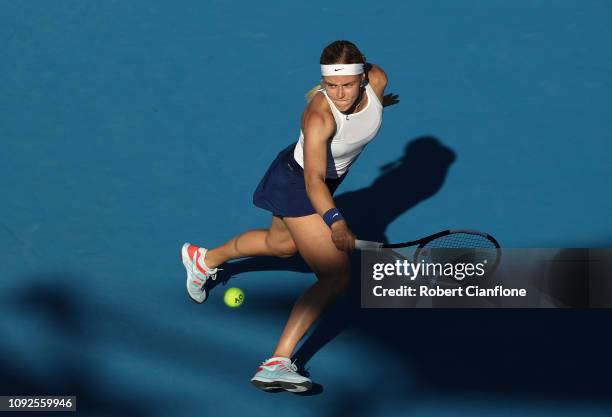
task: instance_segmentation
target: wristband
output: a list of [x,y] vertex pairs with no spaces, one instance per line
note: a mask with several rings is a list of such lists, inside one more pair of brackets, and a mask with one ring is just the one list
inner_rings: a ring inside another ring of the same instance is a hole
[[323,219],[327,225],[331,228],[332,224],[340,220],[344,220],[343,216],[341,214],[338,209],[334,207],[330,209],[323,215]]

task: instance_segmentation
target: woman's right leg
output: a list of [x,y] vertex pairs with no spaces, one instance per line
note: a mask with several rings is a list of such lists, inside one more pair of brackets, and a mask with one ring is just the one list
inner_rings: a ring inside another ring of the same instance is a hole
[[212,269],[229,260],[246,257],[257,256],[265,256],[288,257],[293,255],[297,252],[297,248],[290,233],[282,219],[277,216],[272,216],[272,221],[269,229],[258,229],[245,232],[231,239],[222,245],[213,249],[209,249],[206,253],[205,260],[206,266]]

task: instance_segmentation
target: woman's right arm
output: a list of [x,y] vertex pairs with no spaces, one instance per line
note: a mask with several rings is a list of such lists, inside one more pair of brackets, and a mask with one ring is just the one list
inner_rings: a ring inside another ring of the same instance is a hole
[[[329,138],[335,133],[335,122],[332,115],[320,109],[310,108],[305,116],[303,125],[304,139],[304,174],[307,193],[313,207],[321,217],[329,210],[336,207],[325,181],[327,166],[327,145]],[[344,219],[332,224],[332,239],[338,250],[353,250],[355,238]]]

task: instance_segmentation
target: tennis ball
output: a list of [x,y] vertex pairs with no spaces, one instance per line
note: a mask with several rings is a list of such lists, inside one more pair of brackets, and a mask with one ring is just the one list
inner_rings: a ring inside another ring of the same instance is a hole
[[232,308],[239,307],[244,301],[244,294],[242,290],[233,286],[232,288],[227,289],[224,295],[224,301],[227,306]]

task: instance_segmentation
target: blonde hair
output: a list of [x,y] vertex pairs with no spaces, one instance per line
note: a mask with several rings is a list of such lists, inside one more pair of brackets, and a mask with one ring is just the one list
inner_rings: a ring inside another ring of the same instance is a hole
[[322,87],[321,84],[317,84],[317,85],[308,91],[305,95],[306,101],[309,103],[314,97]]

